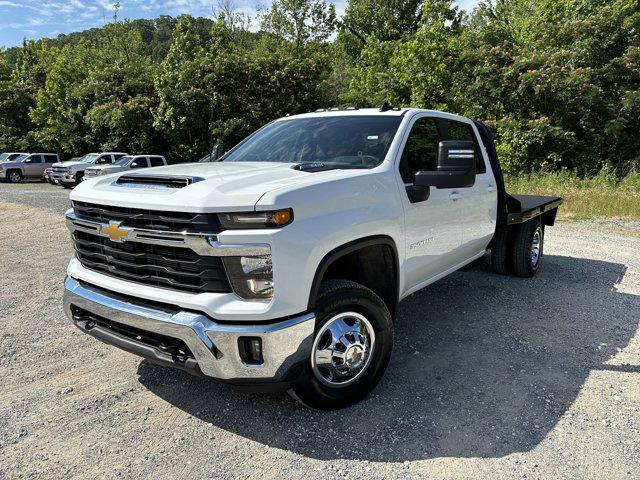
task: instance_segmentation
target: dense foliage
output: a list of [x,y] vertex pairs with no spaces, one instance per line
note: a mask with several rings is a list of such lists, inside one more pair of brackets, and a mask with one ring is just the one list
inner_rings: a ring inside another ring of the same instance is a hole
[[173,161],[192,161],[205,154],[216,140],[232,145],[264,123],[284,115],[337,105],[376,106],[387,100],[393,104],[447,110],[485,121],[494,131],[503,164],[509,173],[570,170],[589,175],[608,167],[622,176],[640,164],[640,7],[637,0],[484,0],[470,16],[459,11],[450,0],[350,0],[342,18],[323,0],[277,0],[255,20],[247,18],[224,3],[215,21],[183,15],[175,19],[164,15],[155,20],[115,21],[103,27],[47,40],[24,42],[23,46],[0,53],[0,150],[50,150],[69,156],[100,149],[162,153]]

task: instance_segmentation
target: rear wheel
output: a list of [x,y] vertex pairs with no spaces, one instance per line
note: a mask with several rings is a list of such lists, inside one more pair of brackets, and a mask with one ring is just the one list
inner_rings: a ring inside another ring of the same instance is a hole
[[543,254],[544,230],[538,218],[534,220],[530,220],[519,227],[516,233],[513,252],[513,262],[514,272],[517,276],[524,277],[533,277],[539,268]]
[[510,274],[511,258],[511,240],[510,231],[507,226],[499,226],[496,230],[492,243],[491,250],[491,266],[493,271],[498,274],[505,275]]
[[10,170],[7,174],[7,180],[11,183],[20,183],[23,177],[21,172],[18,170]]
[[376,386],[388,365],[392,348],[394,332],[392,318],[384,302],[371,290],[355,282],[343,280],[331,280],[323,283],[315,310],[316,318],[316,326],[312,350],[303,373],[289,392],[294,398],[310,408],[326,410],[343,408],[355,404],[368,395]]

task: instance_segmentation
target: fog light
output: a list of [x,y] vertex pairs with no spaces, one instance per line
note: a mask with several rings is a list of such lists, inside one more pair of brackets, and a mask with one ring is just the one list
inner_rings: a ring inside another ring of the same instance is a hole
[[262,348],[262,339],[259,337],[238,337],[238,348],[240,357],[244,363],[252,365],[260,365],[264,363]]
[[223,257],[223,263],[231,286],[234,292],[239,296],[246,299],[267,299],[273,297],[274,289],[272,259],[271,255],[263,255],[265,256],[247,257]]

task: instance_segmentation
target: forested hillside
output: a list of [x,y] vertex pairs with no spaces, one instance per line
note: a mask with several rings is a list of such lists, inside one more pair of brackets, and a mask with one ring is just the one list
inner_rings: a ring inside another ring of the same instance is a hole
[[570,170],[590,176],[605,167],[622,176],[640,165],[640,7],[637,0],[485,0],[472,14],[464,15],[448,0],[350,0],[343,18],[336,18],[334,8],[321,0],[277,0],[257,18],[251,19],[224,7],[215,21],[187,16],[130,21],[116,19],[102,28],[61,36],[56,39],[25,42],[22,47],[0,52],[0,151],[47,150],[70,156],[100,149],[162,153],[173,161],[192,161],[205,154],[215,140],[232,145],[262,124],[280,116],[331,106],[376,106],[387,100],[393,104],[446,110],[482,120],[494,130],[503,162],[509,173]]

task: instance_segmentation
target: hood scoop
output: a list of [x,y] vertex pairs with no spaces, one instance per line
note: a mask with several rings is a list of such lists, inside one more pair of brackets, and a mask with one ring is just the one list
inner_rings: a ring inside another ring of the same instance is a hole
[[146,176],[140,175],[121,175],[112,185],[123,187],[134,188],[163,189],[180,189],[197,182],[205,180],[200,177],[172,176],[150,175]]

